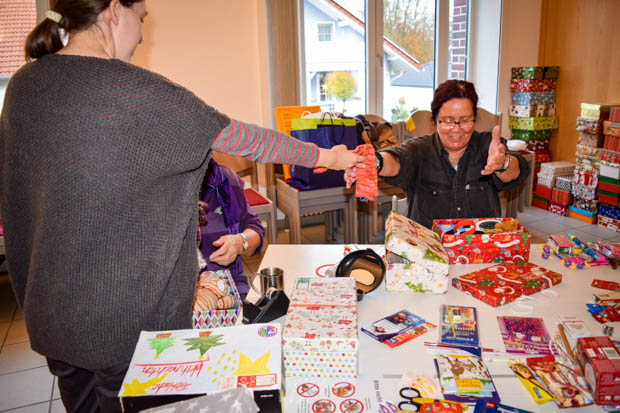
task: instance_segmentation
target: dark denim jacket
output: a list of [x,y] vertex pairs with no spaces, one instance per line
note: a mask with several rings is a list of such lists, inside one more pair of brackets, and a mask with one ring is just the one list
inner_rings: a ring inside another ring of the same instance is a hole
[[400,164],[399,176],[382,178],[385,182],[400,187],[406,192],[409,202],[409,218],[431,229],[433,219],[453,218],[501,217],[501,209],[498,192],[512,189],[523,183],[530,173],[529,165],[520,154],[510,151],[506,151],[519,160],[520,174],[518,178],[508,183],[502,182],[495,174],[480,175],[486,164],[491,136],[491,132],[474,132],[466,149],[455,170],[449,161],[447,152],[443,147],[437,133],[406,141],[401,147],[392,147],[385,150],[396,157]]

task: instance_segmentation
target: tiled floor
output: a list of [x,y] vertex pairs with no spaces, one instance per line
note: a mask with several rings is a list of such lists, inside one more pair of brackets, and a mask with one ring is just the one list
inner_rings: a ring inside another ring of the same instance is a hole
[[[44,358],[31,350],[22,315],[17,306],[6,274],[0,274],[0,412],[25,413],[53,413],[65,411],[59,397],[55,379],[48,371]],[[519,214],[519,220],[533,233],[533,243],[543,243],[549,234],[571,232],[584,241],[609,240],[613,242],[620,242],[620,234],[570,218],[561,217],[536,208],[529,208],[523,213]],[[342,233],[337,234],[336,239],[329,241],[325,239],[324,225],[309,225],[302,229],[302,243],[343,243]],[[247,271],[257,271],[261,259],[260,255],[243,260]],[[284,230],[278,233],[278,243],[289,243],[288,232]],[[372,239],[376,243],[381,243],[383,234],[379,233]]]

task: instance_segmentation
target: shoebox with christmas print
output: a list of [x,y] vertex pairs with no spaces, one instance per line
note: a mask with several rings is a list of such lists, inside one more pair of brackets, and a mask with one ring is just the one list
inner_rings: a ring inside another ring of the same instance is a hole
[[385,282],[387,291],[409,291],[443,293],[447,291],[449,280],[448,276],[449,264],[449,258],[441,242],[438,234],[392,210],[388,215],[385,226],[386,268]]
[[281,350],[282,334],[280,323],[269,323],[222,327],[205,330],[192,329],[184,330],[152,331],[141,331],[133,356],[119,392],[119,396],[125,412],[132,412],[201,395],[210,394],[244,386],[259,395],[279,394],[282,382],[281,364],[282,356]]
[[282,347],[285,376],[291,377],[338,378],[353,378],[357,376],[358,344],[358,320],[356,286],[356,279],[347,277],[337,278],[301,277],[296,281],[285,320],[282,341]]
[[551,104],[555,104],[555,91],[548,91],[544,92],[515,92],[511,93],[511,105],[527,105]]
[[549,200],[548,211],[557,215],[563,216],[567,216],[568,214],[568,208],[569,204],[565,204],[553,200]]
[[219,271],[205,271],[200,274],[196,289],[193,310],[193,326],[200,329],[205,328],[223,327],[235,325],[241,311],[242,306],[240,297],[234,282],[228,270],[221,270]]
[[549,141],[551,138],[551,130],[525,130],[511,129],[511,139],[517,139],[529,141]]
[[540,130],[557,129],[559,124],[558,117],[554,116],[550,117],[519,117],[509,116],[509,126],[511,129],[526,130]]
[[557,79],[559,75],[559,66],[527,66],[523,67],[512,67],[511,72],[511,79]]
[[612,230],[618,232],[620,232],[620,219],[616,219],[603,215],[602,216],[599,211],[599,213],[597,221],[598,225],[604,228]]
[[604,103],[587,103],[583,102],[585,103],[581,103],[581,108],[580,117],[592,119],[597,120],[608,120],[610,115],[610,111],[612,107],[616,107],[620,105],[616,104]]
[[602,145],[603,141],[603,135],[598,133],[592,133],[581,131],[579,131],[578,140],[578,144],[588,146],[594,147],[598,147]]
[[529,259],[531,236],[528,230],[513,218],[477,218],[475,219],[442,219],[433,221],[433,229],[440,237],[444,248],[448,255],[450,264],[461,263],[467,264],[500,262],[514,260],[525,260]]
[[500,306],[511,302],[524,295],[531,295],[558,284],[562,281],[562,275],[558,273],[525,261],[506,262],[464,275],[452,278],[453,287],[471,295],[476,298],[494,307]]
[[514,77],[511,81],[510,92],[537,92],[552,91],[556,89],[556,79],[515,79]]
[[604,121],[603,126],[603,133],[604,135],[611,136],[620,137],[620,123],[608,121]]
[[588,133],[593,134],[602,134],[603,130],[603,123],[601,120],[581,117],[577,117],[576,126],[576,130],[579,131]]
[[542,104],[538,105],[510,105],[509,116],[516,117],[550,117],[555,116],[556,112],[556,104]]
[[598,337],[584,337],[578,338],[575,352],[575,356],[578,362],[585,373],[585,378],[593,393],[595,398],[595,403],[599,405],[616,405],[620,404],[620,353],[610,338],[606,336],[600,336]]

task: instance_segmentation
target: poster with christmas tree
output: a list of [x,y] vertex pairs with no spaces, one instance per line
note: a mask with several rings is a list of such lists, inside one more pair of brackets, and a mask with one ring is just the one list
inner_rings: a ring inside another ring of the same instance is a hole
[[217,328],[206,330],[177,330],[152,332],[142,331],[129,367],[119,394],[121,398],[129,397],[207,394],[238,387],[245,387],[255,390],[279,390],[281,386],[281,328],[278,323],[272,324],[257,324]]

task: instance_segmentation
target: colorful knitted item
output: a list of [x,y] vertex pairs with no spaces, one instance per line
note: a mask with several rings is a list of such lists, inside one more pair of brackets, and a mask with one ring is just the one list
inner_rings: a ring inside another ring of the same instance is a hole
[[375,150],[371,144],[364,144],[358,146],[354,151],[355,154],[366,156],[364,163],[366,167],[358,169],[356,181],[357,181],[356,188],[356,197],[360,198],[364,198],[368,200],[374,200],[378,194],[378,178],[375,163],[376,165]]

